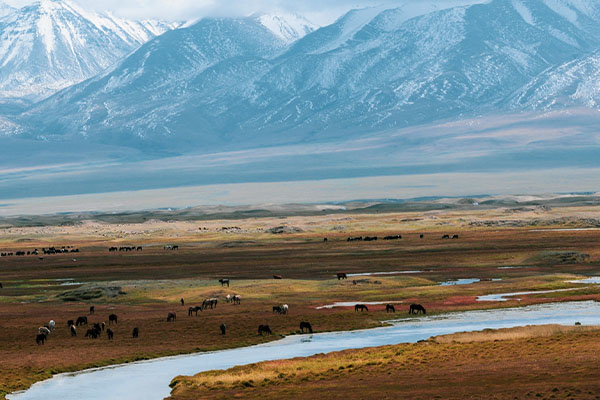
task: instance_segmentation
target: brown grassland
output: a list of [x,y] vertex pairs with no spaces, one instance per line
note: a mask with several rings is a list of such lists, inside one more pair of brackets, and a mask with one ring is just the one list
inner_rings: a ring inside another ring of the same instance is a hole
[[[406,316],[407,303],[421,302],[432,314],[458,310],[505,307],[553,301],[600,300],[600,286],[568,283],[571,279],[600,275],[600,230],[561,231],[556,228],[591,228],[589,220],[600,220],[600,206],[579,206],[524,210],[498,209],[329,215],[201,221],[156,221],[122,224],[89,221],[71,226],[11,227],[0,228],[0,252],[66,245],[80,248],[80,253],[0,258],[0,371],[0,397],[57,373],[162,356],[251,345],[297,333],[299,320],[310,321],[317,332],[375,327],[388,318],[381,305],[370,307],[370,313],[356,313],[350,308],[315,309],[321,305],[339,301],[364,302],[368,301],[397,302],[401,316]],[[279,379],[255,366],[239,368],[262,377],[242,389],[236,381],[206,379],[206,373],[175,387],[176,398],[209,398],[225,394],[264,397],[266,392],[290,398],[320,390],[334,398],[341,392],[361,398],[385,397],[387,393],[405,393],[407,398],[431,398],[451,389],[456,375],[463,384],[468,374],[475,374],[471,384],[463,386],[477,397],[496,389],[499,397],[505,397],[518,382],[535,379],[559,380],[558,392],[532,388],[533,396],[585,397],[598,388],[582,378],[593,375],[592,358],[599,334],[593,330],[579,330],[527,337],[513,337],[481,341],[444,343],[441,339],[415,345],[403,345],[355,353],[367,361],[346,361],[343,357],[356,357],[352,352],[281,363],[314,362],[316,375],[291,374]],[[80,326],[77,338],[71,338],[65,321],[87,314],[90,304],[97,309],[89,322],[107,322],[110,312],[119,315],[114,341],[86,339]],[[476,302],[476,297],[485,293],[576,288],[571,291],[525,296],[505,302]],[[218,307],[188,318],[187,307],[210,297],[219,297]],[[402,241],[346,242],[347,236],[403,234]],[[52,319],[58,324],[44,346],[34,344],[37,328]],[[336,272],[359,273],[414,270],[420,273],[352,277],[338,282]],[[479,278],[484,281],[465,286],[439,286],[442,281],[459,278]],[[110,246],[143,245],[142,252],[107,252]],[[256,335],[257,325],[268,323],[276,334],[270,338]],[[272,305],[289,303],[290,315],[273,314]],[[242,305],[224,303],[225,294],[241,294]],[[373,361],[364,354],[388,354],[390,359]],[[267,230],[283,225],[292,233],[273,234]],[[176,311],[177,321],[166,323],[167,312]],[[499,372],[486,365],[486,360],[497,359]],[[221,287],[218,278],[231,278],[231,287]],[[178,252],[162,249],[168,243],[180,245]],[[445,233],[461,235],[457,240],[441,240]],[[519,366],[518,349],[530,356]],[[130,338],[133,327],[140,328],[140,339]],[[227,336],[218,333],[221,322],[228,326]],[[567,385],[567,380],[578,375],[582,382]],[[376,385],[365,384],[371,375],[377,377]],[[435,382],[441,388],[435,391],[425,382]],[[561,376],[557,367],[573,368]],[[273,274],[282,275],[284,280],[272,280]],[[489,386],[475,384],[489,378]],[[529,367],[539,360],[540,370]],[[524,397],[524,387],[514,391]],[[520,268],[499,269],[506,265]],[[178,302],[185,297],[185,308]]]

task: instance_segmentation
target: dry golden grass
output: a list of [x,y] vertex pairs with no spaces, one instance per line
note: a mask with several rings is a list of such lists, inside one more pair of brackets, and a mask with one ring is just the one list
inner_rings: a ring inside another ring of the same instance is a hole
[[476,332],[464,332],[447,335],[436,336],[430,339],[438,343],[467,343],[494,341],[503,340],[501,341],[539,337],[548,337],[559,334],[564,334],[572,332],[595,331],[599,327],[587,326],[569,326],[549,324],[549,325],[530,326],[500,329],[496,330],[488,329]]

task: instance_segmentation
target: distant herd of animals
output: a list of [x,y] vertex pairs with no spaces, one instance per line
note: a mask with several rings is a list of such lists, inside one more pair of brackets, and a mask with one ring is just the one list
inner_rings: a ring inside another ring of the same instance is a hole
[[58,254],[79,253],[79,249],[72,246],[64,246],[62,247],[55,247],[43,248],[40,250],[36,249],[32,250],[24,250],[5,252],[1,252],[0,255],[1,257],[22,256],[38,255],[42,254],[47,255]]
[[[359,236],[355,237],[349,237],[345,240],[348,242],[361,241],[376,241],[379,239],[378,236]],[[383,240],[398,240],[403,239],[402,235],[390,235],[383,237]],[[441,239],[459,239],[459,235],[457,234],[450,235],[448,234],[444,234]],[[419,234],[419,239],[424,239],[425,235],[423,234]],[[328,238],[324,238],[323,242],[328,242]]]
[[[41,248],[41,252],[48,255],[53,254],[78,253],[80,250],[71,246],[63,246],[59,247]],[[0,252],[1,257],[35,255],[39,255],[40,251],[37,249],[25,251],[26,250]],[[143,251],[143,246],[122,246],[118,247],[114,246],[109,248],[109,252],[122,252]],[[359,236],[355,237],[347,237],[346,242],[363,241],[367,242],[376,241],[380,238],[377,236]],[[402,235],[390,235],[383,237],[383,240],[398,240],[403,239]],[[459,235],[457,234],[450,235],[448,234],[444,234],[441,239],[459,239]],[[165,250],[179,250],[179,245],[166,245],[162,248]],[[281,275],[273,275],[274,279],[282,279]],[[324,238],[323,241],[327,244],[329,242],[328,238]],[[420,239],[424,239],[424,234],[419,234]]]

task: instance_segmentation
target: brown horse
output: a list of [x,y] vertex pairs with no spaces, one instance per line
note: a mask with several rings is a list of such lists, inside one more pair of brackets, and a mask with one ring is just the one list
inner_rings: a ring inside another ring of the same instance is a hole
[[308,322],[304,322],[304,321],[300,323],[300,328],[303,333],[304,333],[305,329],[306,329],[308,333],[313,333],[312,327],[310,323]]
[[47,335],[41,333],[36,336],[36,341],[37,345],[41,345],[45,344],[46,338],[47,340]]
[[426,309],[420,304],[411,304],[409,308],[409,314],[415,314],[415,315],[421,312],[421,313],[426,314]]
[[279,275],[273,275],[273,278],[277,280],[279,280],[283,279],[283,276]]
[[171,322],[176,320],[176,313],[174,312],[170,312],[168,313],[167,322]]
[[108,340],[113,340],[114,334],[114,332],[110,328],[106,330],[107,334]]
[[355,307],[355,312],[358,312],[360,309],[361,313],[363,311],[369,311],[367,306],[363,304],[356,304]]
[[116,314],[110,314],[109,317],[109,326],[113,321],[116,325],[118,322],[118,318]]
[[396,312],[395,307],[391,304],[387,304],[386,307],[386,312],[391,312],[395,313]]
[[223,322],[220,326],[221,334],[224,335],[226,334],[226,326]]
[[195,313],[196,317],[198,315],[198,311],[202,311],[202,307],[200,306],[193,306],[188,308],[188,316],[192,316],[192,313]]
[[347,274],[345,273],[337,273],[337,278],[338,280],[347,279]]

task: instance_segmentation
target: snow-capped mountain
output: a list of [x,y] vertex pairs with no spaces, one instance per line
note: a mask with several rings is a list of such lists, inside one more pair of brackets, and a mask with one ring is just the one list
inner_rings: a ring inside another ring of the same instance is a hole
[[16,9],[0,1],[0,17],[3,17],[15,11],[16,11]]
[[87,11],[67,0],[41,0],[35,3],[7,13],[0,20],[0,99],[25,99],[36,101],[46,97],[61,89],[89,78],[105,70],[144,43],[174,26],[156,21],[132,21],[118,18],[110,14],[103,14]]
[[317,25],[308,20],[304,17],[296,14],[278,12],[277,14],[264,14],[256,17],[264,26],[285,42],[289,44],[298,40],[317,29],[319,29]]
[[498,0],[485,2],[456,0],[447,2],[426,1],[417,6],[412,2],[404,2],[400,7],[369,8],[350,12],[331,25],[318,29],[284,48],[288,40],[276,34],[259,19],[206,19],[190,27],[170,32],[149,42],[107,73],[66,90],[32,108],[21,119],[25,130],[37,135],[83,135],[103,142],[124,143],[140,147],[157,147],[179,151],[198,151],[213,146],[254,146],[324,140],[484,113],[514,112],[514,105],[507,100],[546,71],[592,53],[600,47],[600,4],[592,0],[547,0],[534,2]]

